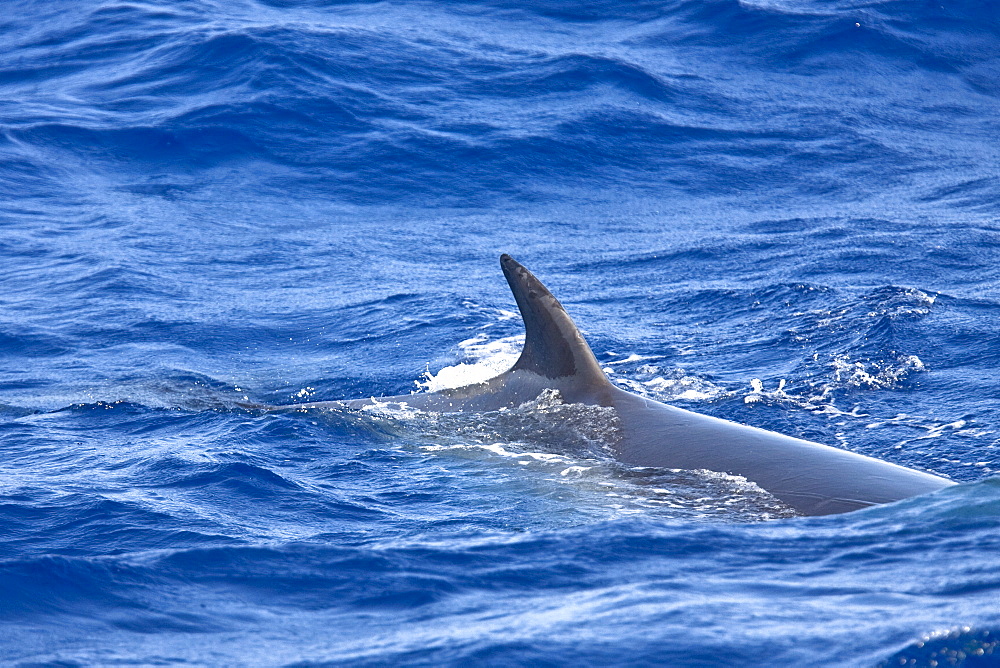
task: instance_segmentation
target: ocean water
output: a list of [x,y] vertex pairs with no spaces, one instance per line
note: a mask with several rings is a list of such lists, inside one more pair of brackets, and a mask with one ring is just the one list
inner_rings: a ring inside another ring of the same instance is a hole
[[[990,666],[1000,664],[1000,34],[1000,4],[979,1],[825,0],[504,0],[365,2],[307,0],[127,2],[9,0],[0,20],[0,664],[19,666],[379,666],[383,665]],[[724,474],[628,468],[600,448],[613,415],[544,396],[508,414],[431,415],[412,411],[252,411],[239,406],[381,396],[458,385],[502,370],[516,358],[523,330],[496,259],[506,251],[532,269],[567,306],[617,385],[689,409],[838,446],[953,478],[962,484],[935,494],[839,516],[802,518],[750,483]]]

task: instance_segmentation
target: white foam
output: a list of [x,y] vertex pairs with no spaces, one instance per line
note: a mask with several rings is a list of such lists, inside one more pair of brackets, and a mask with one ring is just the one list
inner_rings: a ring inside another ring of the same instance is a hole
[[459,343],[458,348],[467,360],[454,365],[444,367],[435,373],[428,370],[415,382],[419,391],[433,392],[483,382],[500,374],[512,367],[518,358],[524,342],[524,335],[507,337],[491,341],[486,333],[481,333],[475,336]]
[[611,361],[606,363],[607,366],[626,363],[640,361],[654,358],[650,356],[644,356],[633,353],[626,358],[619,360]]
[[[668,402],[674,400],[705,401],[717,398],[725,394],[725,390],[705,379],[686,375],[682,369],[671,370],[667,375],[658,375],[645,380],[634,380],[626,378],[615,378],[617,383],[632,392],[642,396]],[[660,369],[651,365],[644,365],[635,371],[644,375],[651,373],[661,373]]]
[[585,466],[571,466],[560,471],[560,476],[567,477],[579,477],[583,475],[587,472],[593,469],[593,467]]
[[[551,453],[524,451],[519,452],[510,450],[502,443],[494,443],[490,444],[464,444],[442,445],[430,445],[420,446],[420,449],[426,452],[440,452],[444,451],[457,452],[461,451],[490,453],[497,456],[519,460],[520,464],[530,464],[531,460],[545,464],[558,464],[562,465],[571,464],[573,460],[565,456]],[[571,466],[569,470],[573,468],[579,468],[586,470],[585,468]]]
[[785,379],[780,379],[777,388],[771,391],[766,391],[761,380],[757,378],[750,379],[751,391],[744,398],[744,402],[748,404],[758,402],[767,399],[786,399],[791,398],[784,390],[786,383]]
[[411,419],[419,416],[423,414],[419,409],[412,407],[404,401],[400,402],[394,401],[381,401],[375,397],[370,397],[371,404],[364,405],[359,410],[380,416],[398,419]]
[[833,382],[841,386],[877,389],[885,389],[896,385],[912,372],[925,370],[925,366],[918,356],[914,355],[901,356],[892,362],[885,363],[853,361],[845,354],[834,357],[831,363],[833,370]]

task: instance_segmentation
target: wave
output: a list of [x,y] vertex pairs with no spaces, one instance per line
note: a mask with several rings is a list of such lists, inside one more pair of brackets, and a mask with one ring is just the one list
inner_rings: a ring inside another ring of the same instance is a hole
[[[503,629],[516,628],[525,652],[550,656],[551,644],[536,644],[534,632],[565,639],[583,611],[616,637],[635,638],[640,656],[659,643],[648,637],[648,627],[691,633],[691,615],[713,614],[715,605],[729,609],[743,631],[679,645],[677,657],[708,657],[740,651],[785,662],[801,657],[802,635],[764,647],[753,637],[788,629],[788,618],[761,614],[778,599],[789,614],[844,620],[846,602],[861,606],[861,615],[881,632],[900,632],[896,625],[871,611],[892,612],[907,598],[954,596],[960,589],[971,612],[988,602],[1000,585],[987,555],[996,542],[997,480],[991,480],[848,515],[757,524],[713,525],[653,521],[647,517],[626,518],[575,529],[520,534],[461,533],[450,536],[400,538],[360,544],[320,536],[314,541],[286,541],[268,545],[197,546],[102,557],[48,556],[10,560],[0,563],[0,581],[8,595],[3,614],[11,622],[39,619],[82,625],[91,639],[121,630],[153,635],[185,656],[204,649],[191,646],[191,634],[213,633],[214,655],[241,656],[256,640],[246,629],[262,629],[273,652],[287,653],[303,632],[325,627],[324,643],[304,650],[314,662],[318,656],[383,660],[422,647],[430,658],[483,656],[509,647]],[[899,651],[865,640],[840,653],[852,662],[948,655],[948,651],[994,651],[989,624],[934,633]],[[932,628],[940,615],[927,610],[912,615],[906,628]],[[464,619],[470,606],[489,614],[472,626],[454,624],[455,614]],[[576,641],[586,657],[604,657],[603,643]],[[977,541],[979,559],[967,559],[970,540]],[[418,634],[393,631],[415,623]],[[370,628],[372,618],[393,626]],[[699,572],[698,586],[691,586],[690,572]],[[239,630],[237,645],[224,634]],[[745,602],[732,613],[733,596]],[[73,649],[94,649],[92,640]],[[883,583],[873,593],[871,580]]]
[[[581,665],[638,664],[857,665],[995,655],[997,568],[996,368],[1000,362],[996,206],[997,7],[973,0],[938,5],[881,0],[458,1],[405,4],[308,0],[172,2],[12,2],[0,18],[0,268],[0,493],[0,613],[8,630],[0,662],[48,664],[171,663],[330,665],[545,663],[572,655]],[[517,356],[523,329],[494,264],[504,249],[536,264],[578,321],[614,382],[643,396],[952,476],[963,483],[940,493],[836,517],[799,518],[746,480],[718,474],[624,467],[607,450],[616,417],[546,395],[514,411],[440,416],[411,410],[250,412],[239,404],[327,400],[454,387],[499,372]]]
[[[577,186],[708,196],[731,196],[759,190],[864,198],[864,178],[896,188],[929,166],[925,141],[900,136],[901,124],[918,133],[936,133],[941,114],[974,118],[983,114],[961,98],[957,78],[948,101],[874,106],[864,102],[878,92],[860,94],[836,111],[814,112],[808,103],[791,115],[772,112],[773,103],[756,91],[712,84],[718,74],[686,65],[685,51],[710,48],[777,90],[796,95],[784,73],[827,78],[840,89],[843,73],[869,69],[873,58],[883,59],[884,68],[956,77],[967,67],[978,82],[988,66],[962,54],[992,52],[997,38],[974,30],[964,46],[958,30],[932,36],[901,28],[895,4],[816,8],[797,13],[771,5],[719,0],[709,3],[681,2],[614,10],[615,20],[639,21],[640,28],[616,29],[602,46],[586,51],[555,44],[529,46],[479,33],[459,19],[463,5],[443,5],[438,12],[457,12],[456,32],[401,30],[373,20],[372,9],[359,5],[352,16],[325,22],[251,19],[238,10],[221,23],[190,9],[163,12],[125,4],[78,12],[49,34],[42,28],[29,32],[17,63],[9,60],[0,84],[14,95],[29,86],[38,102],[12,109],[6,126],[7,152],[22,165],[21,186],[37,189],[61,177],[45,164],[85,164],[120,186],[146,193],[146,178],[129,178],[125,164],[174,173],[182,190],[209,169],[263,169],[261,185],[276,193],[289,184],[358,204],[397,202],[416,193],[444,202],[476,205],[502,198],[548,198]],[[611,6],[593,2],[565,10],[594,20]],[[977,26],[979,15],[949,12],[951,25]],[[540,4],[521,7],[548,15]]]

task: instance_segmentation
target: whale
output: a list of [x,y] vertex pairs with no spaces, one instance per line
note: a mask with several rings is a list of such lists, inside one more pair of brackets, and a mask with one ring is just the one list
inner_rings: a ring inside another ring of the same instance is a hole
[[693,412],[628,392],[612,383],[567,311],[537,277],[506,253],[499,260],[523,320],[526,338],[519,357],[510,369],[488,380],[452,389],[357,400],[309,402],[268,408],[272,410],[353,409],[397,404],[429,412],[483,412],[516,408],[539,397],[544,392],[557,392],[564,403],[613,408],[616,420],[613,439],[607,444],[616,459],[630,466],[690,470],[706,470],[746,478],[801,514],[815,516],[848,512],[932,492],[957,484],[945,478],[843,449]]

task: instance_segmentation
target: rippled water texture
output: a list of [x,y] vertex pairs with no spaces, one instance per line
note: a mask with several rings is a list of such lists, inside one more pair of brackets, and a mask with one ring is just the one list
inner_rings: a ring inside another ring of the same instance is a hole
[[[12,665],[560,665],[991,666],[1000,662],[1000,410],[1000,226],[999,127],[1000,14],[995,3],[809,0],[374,2],[13,2],[0,16],[0,662]],[[522,327],[496,262],[507,251],[536,272],[575,317],[614,383],[644,396],[938,473],[964,483],[940,493],[839,516],[804,519],[747,481],[718,473],[628,468],[608,454],[616,415],[543,396],[513,411],[443,416],[396,408],[269,413],[240,406],[390,395],[453,386],[500,372],[518,356]]]

